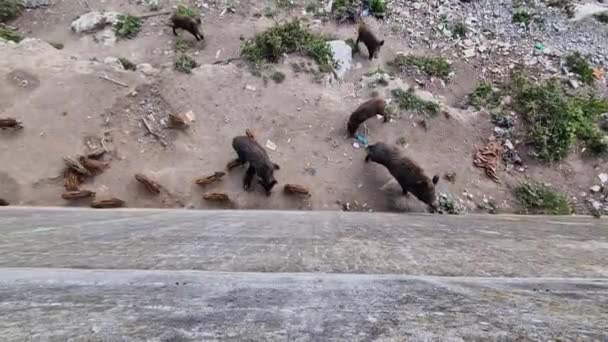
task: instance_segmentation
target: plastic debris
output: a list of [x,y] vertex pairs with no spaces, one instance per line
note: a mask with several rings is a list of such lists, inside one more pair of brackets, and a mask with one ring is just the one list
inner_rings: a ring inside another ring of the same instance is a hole
[[272,151],[276,151],[277,147],[277,145],[270,140],[267,140],[266,145],[265,143],[266,148],[267,148]]

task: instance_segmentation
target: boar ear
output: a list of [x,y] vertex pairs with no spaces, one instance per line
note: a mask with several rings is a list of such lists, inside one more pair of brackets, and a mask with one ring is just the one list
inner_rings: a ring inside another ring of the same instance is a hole
[[433,184],[435,185],[437,184],[439,180],[439,176],[437,175],[435,175],[432,180]]
[[382,40],[379,45],[382,46],[384,45],[384,40]]
[[274,163],[273,162],[273,166],[274,170],[280,170],[280,166],[278,164]]

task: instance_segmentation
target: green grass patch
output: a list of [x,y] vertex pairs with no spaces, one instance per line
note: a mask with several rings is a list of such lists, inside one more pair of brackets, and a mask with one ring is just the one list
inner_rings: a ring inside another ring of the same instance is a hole
[[336,63],[333,58],[333,52],[322,35],[314,33],[301,25],[298,20],[288,23],[278,24],[261,33],[257,34],[254,38],[244,42],[241,47],[241,56],[254,66],[258,67],[264,62],[276,63],[282,58],[283,54],[298,53],[311,58],[316,61],[321,71],[326,72],[332,71],[336,65]]
[[19,16],[22,12],[23,8],[22,9],[21,1],[17,0],[0,0],[0,23],[8,21],[14,19]]
[[500,103],[501,94],[499,90],[495,88],[489,83],[481,83],[469,96],[469,104],[473,106],[478,109],[485,108],[493,108],[497,107]]
[[194,45],[195,44],[193,41],[183,40],[180,39],[175,41],[174,46],[174,50],[179,53],[185,53],[191,49]]
[[513,92],[513,108],[523,116],[527,122],[527,134],[530,142],[536,150],[538,158],[545,161],[555,161],[564,158],[576,142],[580,140],[595,154],[601,154],[608,150],[608,143],[596,123],[598,116],[608,110],[608,99],[596,97],[592,95],[569,95],[557,80],[550,80],[540,84],[533,84],[521,75],[514,75],[511,88]]
[[578,75],[581,80],[585,83],[590,85],[594,83],[595,79],[593,75],[593,70],[590,65],[586,58],[582,56],[579,52],[574,52],[574,53],[567,55],[565,63],[568,68],[574,73]]
[[119,60],[119,61],[125,70],[129,70],[134,71],[137,69],[136,64],[132,62],[126,58],[121,57],[117,59]]
[[370,11],[375,15],[383,15],[385,12],[385,5],[384,0],[370,0],[369,4],[370,8]]
[[427,75],[446,79],[451,71],[451,66],[445,58],[441,57],[428,57],[424,56],[402,55],[398,55],[394,60],[389,62],[389,66],[401,69],[407,67],[415,67]]
[[569,215],[573,212],[572,207],[567,197],[552,187],[539,183],[524,183],[514,188],[513,193],[517,202],[522,206],[527,214],[556,215]]
[[143,22],[141,18],[135,16],[129,15],[119,15],[117,21],[114,26],[114,31],[117,37],[121,39],[131,39],[137,36],[137,35],[141,30]]
[[180,72],[187,73],[191,73],[194,68],[198,66],[197,62],[192,58],[186,54],[180,54],[175,60],[174,65],[174,69]]
[[515,23],[521,24],[522,22],[525,26],[529,26],[529,25],[532,19],[532,16],[527,10],[523,9],[518,9],[512,13],[512,22]]
[[275,71],[275,72],[271,74],[270,78],[276,83],[278,84],[282,83],[285,79],[286,78],[285,74],[279,71]]
[[400,109],[408,111],[414,111],[420,114],[426,114],[430,116],[435,116],[440,113],[440,109],[439,105],[433,102],[427,101],[422,99],[416,95],[413,88],[408,89],[407,91],[398,88],[391,90],[391,94],[393,98],[396,102]]
[[176,14],[180,16],[184,16],[193,18],[197,18],[201,15],[200,14],[199,12],[188,7],[182,4],[179,4],[176,10]]
[[3,25],[0,25],[0,38],[4,39],[5,40],[12,41],[16,43],[20,42],[24,37],[16,31],[10,28]]
[[293,0],[274,0],[274,2],[277,8],[282,9],[289,9],[293,7],[294,7],[294,5]]

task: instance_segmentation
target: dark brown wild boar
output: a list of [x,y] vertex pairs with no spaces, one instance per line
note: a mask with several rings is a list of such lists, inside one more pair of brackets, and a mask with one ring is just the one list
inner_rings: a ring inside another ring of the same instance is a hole
[[246,136],[238,136],[233,139],[232,145],[238,156],[239,157],[228,164],[234,167],[248,163],[249,163],[244,180],[244,187],[247,191],[251,189],[251,185],[254,175],[258,178],[260,183],[265,190],[267,195],[269,196],[273,187],[278,183],[274,177],[274,170],[279,170],[280,168],[277,164],[272,163],[265,149],[254,140]]
[[412,160],[402,155],[396,147],[391,147],[384,143],[376,143],[376,144],[368,146],[367,151],[366,162],[372,161],[380,164],[386,167],[402,187],[403,194],[406,195],[410,192],[416,196],[419,200],[427,204],[433,211],[437,210],[435,186],[440,178],[436,175],[431,179],[427,177],[421,167]]
[[384,40],[378,40],[369,28],[363,22],[359,24],[358,35],[355,46],[356,45],[357,49],[360,41],[362,41],[368,50],[369,60],[371,60],[378,57],[379,52],[384,43]]
[[178,35],[176,29],[182,29],[189,32],[198,40],[204,40],[204,37],[200,30],[201,20],[200,18],[194,18],[176,13],[175,13],[170,17],[171,23],[171,27],[172,25],[174,35],[176,36]]
[[358,128],[362,123],[378,114],[384,116],[384,122],[387,122],[389,118],[385,113],[385,100],[380,98],[375,98],[365,102],[358,107],[351,115],[348,122],[347,128],[350,136],[353,136],[356,132]]

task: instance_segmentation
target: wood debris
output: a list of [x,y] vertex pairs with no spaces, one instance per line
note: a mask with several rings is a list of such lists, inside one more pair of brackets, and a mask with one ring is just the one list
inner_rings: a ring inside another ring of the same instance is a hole
[[68,191],[78,191],[83,180],[81,175],[72,169],[71,168],[67,168],[64,172],[63,176],[64,188]]
[[98,174],[102,172],[107,168],[109,167],[109,163],[104,161],[100,161],[95,159],[91,159],[80,155],[79,160],[80,164],[84,166],[91,174]]
[[65,200],[78,200],[88,198],[95,196],[95,192],[94,192],[87,190],[77,190],[75,191],[69,191],[65,192],[60,196]]
[[294,184],[286,184],[284,187],[284,191],[286,194],[299,195],[311,196],[311,195],[310,191],[306,188],[302,186]]
[[1,129],[10,128],[17,129],[21,129],[25,126],[19,121],[13,118],[0,118],[0,127]]
[[204,186],[220,181],[225,174],[224,172],[218,172],[220,171],[216,172],[212,175],[200,178],[195,181],[196,185]]
[[63,157],[64,161],[67,166],[71,169],[83,175],[91,175],[90,171],[86,168],[77,160],[71,157]]
[[203,199],[207,200],[208,201],[218,202],[225,203],[230,203],[231,201],[228,195],[224,193],[207,193],[203,195]]
[[479,149],[475,154],[473,162],[476,167],[484,169],[487,176],[497,183],[501,183],[496,173],[499,159],[502,151],[502,147],[500,143],[495,140],[494,138],[490,138],[490,140],[486,146],[482,149]]
[[255,140],[255,136],[253,132],[249,129],[246,129],[246,136],[253,140]]
[[155,195],[161,194],[160,193],[162,187],[156,182],[152,180],[143,174],[139,173],[134,176],[137,181],[144,185],[145,188],[151,193]]
[[99,209],[112,208],[119,208],[124,206],[125,202],[117,198],[108,198],[110,199],[97,200],[93,201],[90,206],[93,208]]
[[0,206],[8,206],[10,204],[7,200],[0,198]]

